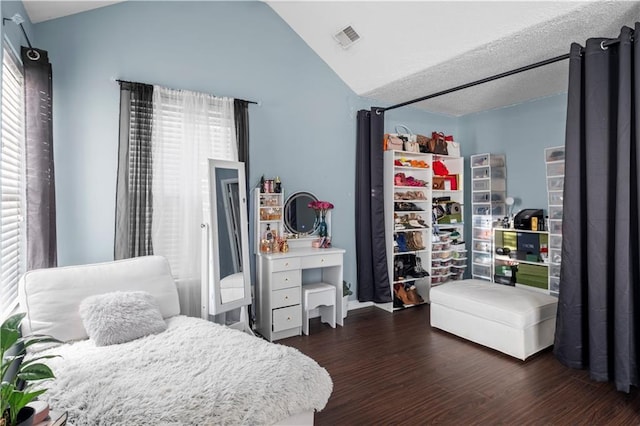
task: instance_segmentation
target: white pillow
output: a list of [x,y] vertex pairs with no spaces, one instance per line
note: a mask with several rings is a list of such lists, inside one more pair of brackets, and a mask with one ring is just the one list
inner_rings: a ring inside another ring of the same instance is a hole
[[128,342],[148,335],[160,333],[166,330],[167,326],[163,318],[156,300],[150,293],[143,291],[125,292],[118,291],[87,297],[80,303],[79,312],[88,335],[94,341],[97,346],[104,346]]

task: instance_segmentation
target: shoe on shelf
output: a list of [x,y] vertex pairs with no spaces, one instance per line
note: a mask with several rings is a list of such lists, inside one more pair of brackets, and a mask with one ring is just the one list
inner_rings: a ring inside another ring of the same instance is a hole
[[407,186],[407,183],[406,178],[404,173],[396,173],[395,176],[395,185],[398,186]]
[[404,305],[400,299],[397,296],[394,289],[393,306],[393,308],[396,309],[404,309]]
[[404,233],[400,233],[396,236],[396,240],[400,252],[407,252],[408,250],[406,237]]
[[423,211],[416,204],[408,202],[402,202],[396,204],[395,209],[397,211]]
[[422,237],[422,233],[420,231],[416,231],[411,233],[415,235],[413,235],[412,238],[415,246],[415,250],[421,250],[425,249],[425,248]]
[[404,284],[404,286],[405,292],[410,305],[416,305],[422,303],[421,300],[422,299],[419,295],[416,290],[416,288],[412,281],[410,281]]
[[405,287],[403,283],[396,283],[398,284],[394,284],[394,292],[398,298],[403,304],[404,305],[411,305],[415,304],[412,301],[405,290]]
[[413,304],[419,304],[424,303],[424,300],[417,291],[417,290],[414,284],[412,286],[405,290],[410,300],[413,301]]
[[414,251],[424,250],[426,248],[422,242],[422,236],[421,231],[412,231],[406,233],[407,243],[409,250]]
[[431,275],[429,273],[429,272],[422,267],[422,261],[420,257],[416,255],[415,262],[414,271],[419,274],[422,274],[422,277]]

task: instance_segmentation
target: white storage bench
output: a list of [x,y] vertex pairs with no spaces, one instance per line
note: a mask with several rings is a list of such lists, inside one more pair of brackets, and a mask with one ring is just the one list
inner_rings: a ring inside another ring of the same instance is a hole
[[553,344],[556,323],[557,299],[544,293],[478,280],[462,280],[447,283],[430,289],[431,309],[431,326],[448,332],[523,360],[529,356]]

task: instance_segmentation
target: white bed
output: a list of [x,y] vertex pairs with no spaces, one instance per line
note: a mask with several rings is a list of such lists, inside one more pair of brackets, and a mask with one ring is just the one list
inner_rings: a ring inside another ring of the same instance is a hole
[[[44,396],[54,410],[68,410],[70,421],[75,425],[141,425],[175,424],[179,425],[298,424],[313,422],[313,412],[324,408],[332,391],[332,381],[327,371],[310,358],[292,348],[270,343],[242,332],[199,319],[179,315],[178,296],[165,259],[155,256],[114,262],[27,272],[20,282],[20,304],[28,314],[23,324],[24,332],[49,334],[68,343],[44,351],[63,356],[48,361],[57,378],[45,385],[48,389]],[[166,331],[117,345],[97,346],[87,335],[78,312],[79,303],[90,295],[133,290],[147,291],[155,297],[168,327]]]

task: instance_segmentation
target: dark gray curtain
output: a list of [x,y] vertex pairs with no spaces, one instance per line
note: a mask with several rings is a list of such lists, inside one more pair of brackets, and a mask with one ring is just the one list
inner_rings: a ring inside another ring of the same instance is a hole
[[152,237],[152,156],[151,145],[153,110],[153,86],[139,83],[120,82],[120,125],[116,199],[116,213],[114,259],[121,259],[153,254]]
[[630,386],[638,386],[638,354],[637,350],[640,314],[638,295],[640,257],[638,223],[638,202],[639,192],[638,169],[640,162],[637,139],[639,86],[635,80],[639,67],[638,41],[632,41],[632,29],[624,27],[618,42],[603,49],[604,39],[589,39],[582,54],[580,46],[573,43],[571,51],[567,117],[562,262],[554,353],[561,362],[569,367],[588,369],[592,379],[599,381],[613,381],[619,391],[630,392]]
[[[234,114],[236,135],[238,147],[238,161],[245,163],[245,172],[246,194],[251,194],[249,175],[249,102],[244,100],[234,99]],[[249,305],[249,317],[252,325],[255,320],[255,314],[252,309],[253,305]],[[255,278],[255,263],[250,261],[251,276]],[[248,217],[251,217],[251,202],[247,202]],[[252,279],[252,288],[254,281]],[[249,235],[253,235],[250,231]]]
[[[238,161],[245,163],[245,172],[247,185],[249,185],[249,113],[248,108],[249,102],[244,100],[234,99],[234,113],[236,133],[238,148]],[[247,188],[247,194],[250,194],[249,188]]]
[[21,55],[24,68],[26,153],[26,232],[27,236],[26,265],[27,270],[57,266],[55,182],[53,150],[52,107],[52,67],[48,60],[47,51],[33,48],[21,47]]
[[385,233],[384,209],[383,172],[383,153],[384,113],[377,114],[366,110],[359,110],[357,117],[356,174],[356,249],[357,271],[357,290],[358,300],[362,302],[369,301],[380,303],[392,301],[388,272]]

